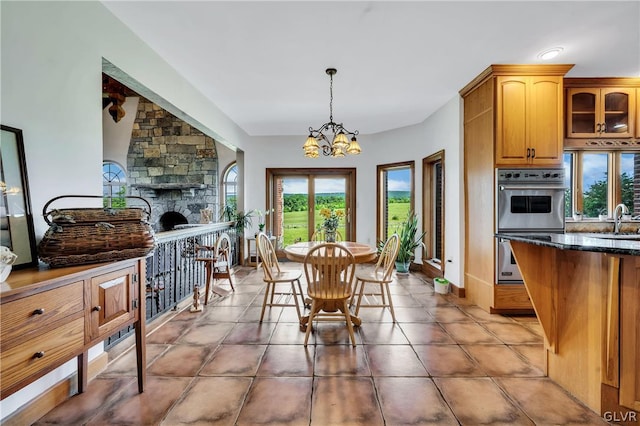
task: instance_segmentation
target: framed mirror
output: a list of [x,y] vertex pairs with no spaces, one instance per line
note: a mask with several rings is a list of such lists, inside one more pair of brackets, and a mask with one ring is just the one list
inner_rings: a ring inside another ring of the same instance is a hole
[[31,208],[23,141],[22,130],[1,125],[0,152],[0,245],[7,247],[18,256],[13,266],[14,269],[22,268],[38,264],[32,212]]

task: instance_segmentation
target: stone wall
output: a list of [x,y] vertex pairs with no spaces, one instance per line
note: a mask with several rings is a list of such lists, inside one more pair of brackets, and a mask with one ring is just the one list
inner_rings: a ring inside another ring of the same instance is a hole
[[177,212],[184,216],[190,224],[199,223],[201,210],[212,207],[217,204],[218,190],[217,174],[218,164],[215,144],[215,140],[146,99],[141,97],[133,127],[131,141],[127,158],[128,179],[132,195],[139,195],[149,200],[152,206],[151,224],[156,231],[162,231],[159,227],[159,220],[166,212]]

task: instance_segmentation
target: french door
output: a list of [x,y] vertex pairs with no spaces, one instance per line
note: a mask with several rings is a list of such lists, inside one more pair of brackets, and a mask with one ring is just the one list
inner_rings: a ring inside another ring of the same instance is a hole
[[321,213],[322,209],[330,209],[343,212],[344,216],[340,221],[338,229],[344,240],[355,240],[355,169],[335,169],[267,169],[267,209],[273,211],[268,229],[276,238],[278,249],[297,242],[310,240],[312,235],[317,228],[322,226],[323,220]]

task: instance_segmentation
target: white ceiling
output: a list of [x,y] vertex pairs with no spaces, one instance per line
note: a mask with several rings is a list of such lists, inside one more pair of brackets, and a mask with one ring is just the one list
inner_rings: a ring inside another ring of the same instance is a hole
[[607,76],[640,77],[640,1],[496,2],[474,1],[371,1],[367,2],[345,1],[112,1],[102,0],[107,8],[250,135],[302,135],[311,126],[317,128],[329,119],[329,78],[325,73],[325,68],[334,67],[339,71],[334,78],[334,121],[343,123],[348,130],[368,134],[419,123],[456,95],[458,91],[490,64],[541,63],[537,54],[550,47],[563,46],[564,52],[551,62],[577,64],[567,75],[572,77]]

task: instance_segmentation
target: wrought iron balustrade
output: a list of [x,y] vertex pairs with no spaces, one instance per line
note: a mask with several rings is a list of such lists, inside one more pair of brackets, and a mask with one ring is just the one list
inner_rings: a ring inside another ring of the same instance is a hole
[[[232,221],[207,225],[189,225],[176,230],[156,234],[156,245],[153,252],[146,259],[146,319],[148,323],[168,311],[176,308],[179,303],[192,296],[195,284],[204,289],[205,279],[204,262],[195,262],[196,246],[201,245],[214,245],[219,235],[225,232],[229,234],[232,246],[232,265],[237,265],[239,261],[238,239]],[[133,327],[127,327],[109,338],[105,343],[105,350],[111,347],[133,333]]]

